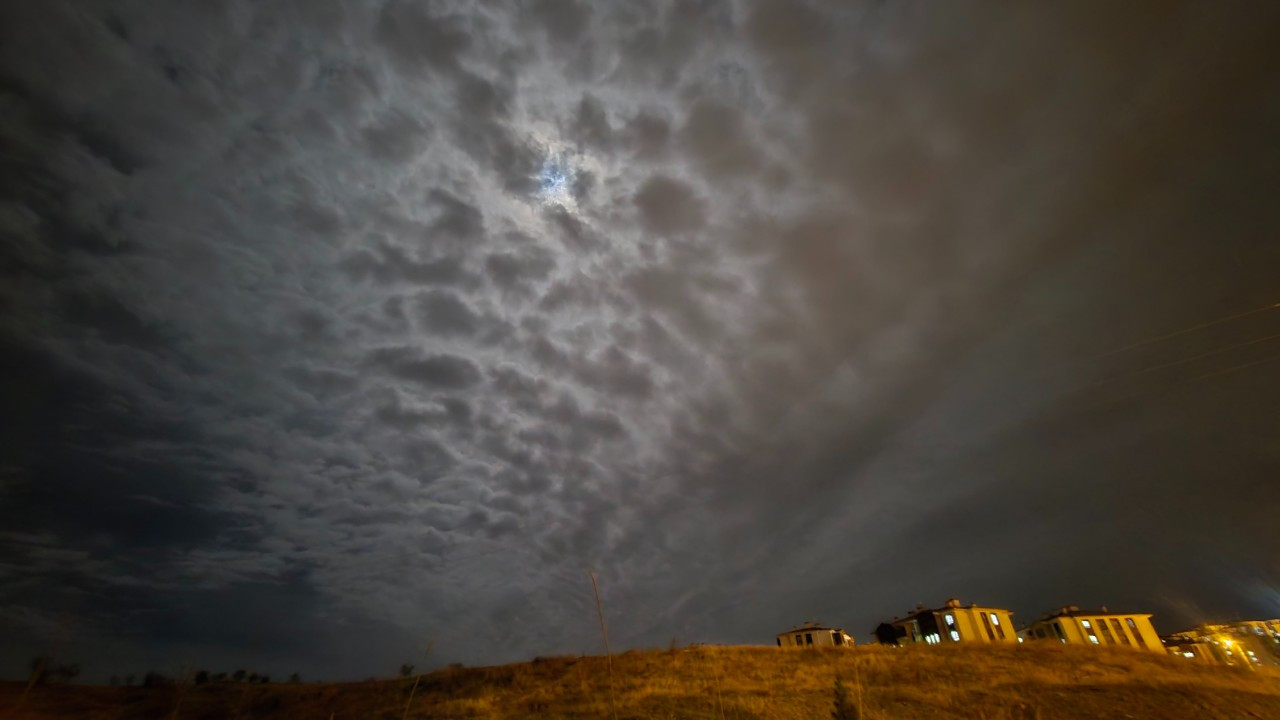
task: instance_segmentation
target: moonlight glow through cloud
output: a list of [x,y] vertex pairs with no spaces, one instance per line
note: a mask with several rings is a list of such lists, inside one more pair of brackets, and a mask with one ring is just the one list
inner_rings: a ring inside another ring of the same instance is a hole
[[565,154],[550,156],[545,159],[538,177],[539,181],[539,194],[543,204],[556,204],[567,207],[575,205],[573,194],[573,187],[576,176],[575,170]]

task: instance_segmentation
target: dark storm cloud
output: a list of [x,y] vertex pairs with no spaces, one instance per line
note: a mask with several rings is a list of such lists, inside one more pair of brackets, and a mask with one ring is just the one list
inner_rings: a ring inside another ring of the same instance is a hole
[[680,133],[684,145],[696,158],[701,170],[715,182],[753,173],[759,162],[750,139],[746,137],[740,112],[715,101],[701,101],[692,106],[687,120]]
[[429,139],[431,127],[419,119],[410,116],[402,111],[394,111],[365,127],[362,132],[366,147],[370,155],[380,160],[388,162],[402,160],[415,155]]
[[640,221],[646,230],[657,235],[673,235],[698,229],[704,222],[702,201],[693,188],[678,179],[658,175],[645,182],[632,199],[640,215]]
[[343,260],[340,267],[353,279],[360,280],[369,279],[384,284],[398,280],[415,284],[432,285],[465,285],[477,282],[477,276],[467,270],[458,259],[446,257],[434,260],[413,260],[403,249],[389,245],[385,245],[375,250],[359,250]]
[[433,69],[451,71],[457,68],[459,57],[472,44],[472,37],[467,26],[471,24],[466,17],[450,15],[434,15],[422,4],[398,0],[386,3],[378,14],[376,36],[377,44],[389,53],[401,71],[414,74]]
[[[1010,9],[889,3],[493,3],[477,9],[396,0],[302,5],[114,3],[92,8],[61,1],[11,4],[0,11],[0,285],[4,463],[0,469],[0,626],[22,661],[73,620],[83,662],[167,666],[181,653],[304,676],[383,674],[407,660],[429,633],[440,661],[489,662],[592,649],[584,571],[598,570],[613,632],[625,646],[696,640],[756,642],[806,616],[867,628],[910,605],[952,596],[1011,605],[1023,615],[1068,602],[1131,605],[1175,622],[1259,608],[1280,571],[1262,549],[1280,543],[1266,510],[1275,504],[1275,317],[1267,312],[1102,358],[1135,342],[1274,302],[1276,123],[1268,18],[1178,3],[1156,17],[1102,3]],[[1227,496],[1243,500],[1230,514],[1203,513]]]
[[577,41],[588,27],[592,12],[590,5],[574,0],[537,0],[530,5],[530,14],[546,32],[550,41],[557,44],[570,43]]
[[480,373],[475,363],[456,355],[439,354],[427,355],[412,347],[393,347],[374,350],[369,354],[368,361],[373,366],[387,370],[396,377],[434,387],[446,389],[463,389],[480,381]]

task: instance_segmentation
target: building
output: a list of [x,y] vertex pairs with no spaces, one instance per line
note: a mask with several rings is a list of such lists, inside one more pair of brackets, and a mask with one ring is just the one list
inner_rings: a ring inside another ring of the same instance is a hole
[[1280,620],[1255,620],[1221,624],[1205,624],[1172,635],[1164,639],[1168,651],[1175,656],[1216,664],[1255,667],[1280,667]]
[[1221,655],[1221,650],[1213,643],[1200,641],[1190,638],[1175,636],[1162,638],[1166,651],[1172,656],[1206,664],[1224,664],[1224,659]]
[[1151,614],[1112,613],[1103,607],[1095,611],[1082,611],[1076,606],[1068,606],[1042,616],[1035,622],[1019,631],[1019,636],[1028,641],[1055,641],[1063,643],[1122,646],[1153,652],[1164,653],[1165,649],[1151,622]]
[[803,626],[779,633],[777,637],[777,643],[779,647],[789,648],[794,647],[853,647],[854,639],[841,628],[831,628],[812,623],[806,622]]
[[1006,609],[973,605],[963,606],[958,599],[952,598],[940,609],[926,609],[920,606],[903,618],[894,618],[891,622],[882,624],[876,631],[877,640],[884,644],[971,642],[1015,644],[1019,641],[1012,622],[1012,612]]

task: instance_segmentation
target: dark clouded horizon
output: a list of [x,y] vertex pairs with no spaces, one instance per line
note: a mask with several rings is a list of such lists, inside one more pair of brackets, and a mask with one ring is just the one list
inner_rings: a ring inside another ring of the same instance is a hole
[[674,3],[323,1],[293,3],[5,2],[0,17],[0,355],[4,403],[0,489],[0,675],[20,676],[31,656],[57,649],[96,677],[183,665],[338,678],[388,674],[401,664],[492,663],[600,650],[587,570],[596,571],[616,647],[666,646],[669,642],[771,643],[775,632],[810,618],[844,625],[863,642],[878,620],[953,596],[1013,608],[1022,621],[1066,603],[1152,611],[1162,631],[1209,618],[1280,614],[1280,280],[1280,74],[1273,50],[1280,8],[1231,3],[1073,3],[1049,7],[962,3]]

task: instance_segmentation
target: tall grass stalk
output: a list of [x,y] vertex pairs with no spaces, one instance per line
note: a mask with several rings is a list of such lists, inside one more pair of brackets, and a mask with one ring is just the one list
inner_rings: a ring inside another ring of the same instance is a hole
[[410,693],[405,705],[402,715],[402,720],[406,720],[410,710],[416,690],[420,682],[422,675],[418,674],[416,677]]
[[610,702],[613,719],[617,720],[617,709],[611,652],[609,646],[606,623],[599,591],[597,577],[593,570],[588,572],[592,583],[595,600],[606,655],[610,692]]
[[[416,677],[402,714],[402,720],[406,720],[414,697],[422,676],[420,672]],[[425,647],[425,657],[430,654],[434,644],[434,640],[429,640]]]
[[859,718],[864,718],[863,695],[863,687],[860,678],[860,656],[854,655],[854,668],[856,695],[857,709]]

